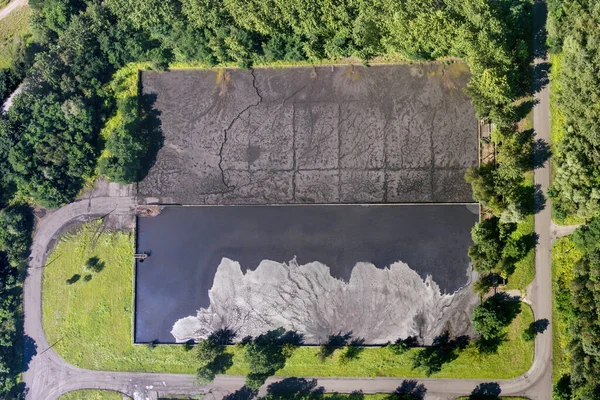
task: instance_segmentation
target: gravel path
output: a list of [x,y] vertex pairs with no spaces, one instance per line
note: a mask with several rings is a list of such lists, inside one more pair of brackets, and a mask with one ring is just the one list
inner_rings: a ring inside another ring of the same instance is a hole
[[0,10],[0,20],[1,20],[6,17],[13,11],[23,5],[27,4],[27,0],[14,0],[5,7],[1,9]]

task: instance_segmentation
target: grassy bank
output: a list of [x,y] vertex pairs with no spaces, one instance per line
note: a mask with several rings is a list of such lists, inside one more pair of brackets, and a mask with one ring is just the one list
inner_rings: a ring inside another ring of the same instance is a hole
[[[515,263],[515,270],[509,277],[505,290],[511,290],[516,289],[521,291],[524,296],[527,286],[533,281],[535,274],[535,249],[531,249],[524,258]],[[534,232],[534,215],[528,215],[525,220],[518,225],[516,230],[511,235],[514,239],[518,240],[522,237],[529,235]]]
[[561,376],[570,372],[569,359],[567,348],[569,340],[566,330],[567,326],[567,319],[560,307],[560,302],[570,302],[570,284],[573,277],[573,265],[581,258],[582,254],[574,245],[568,237],[564,237],[557,240],[554,244],[552,249],[553,305],[553,370],[553,381],[556,382]]
[[58,400],[123,400],[123,394],[113,391],[105,390],[78,390],[62,395]]
[[[79,367],[100,370],[152,372],[195,373],[196,365],[193,351],[185,351],[184,346],[159,345],[154,348],[132,344],[133,271],[132,258],[134,249],[132,235],[127,233],[103,231],[101,224],[96,222],[85,225],[77,233],[64,236],[48,259],[48,264],[44,271],[43,290],[43,321],[46,334],[50,343],[59,342],[53,347],[66,361]],[[287,376],[353,376],[374,377],[381,376],[424,377],[422,372],[411,368],[411,356],[422,349],[413,349],[401,356],[392,355],[386,348],[365,348],[357,359],[344,363],[340,362],[340,351],[336,351],[332,357],[321,363],[317,358],[318,347],[301,347],[294,352],[278,375]],[[507,341],[501,345],[497,354],[481,355],[472,347],[467,348],[457,359],[444,366],[434,377],[497,379],[513,378],[527,371],[533,360],[533,343],[524,341],[520,333],[534,320],[530,307],[523,304],[522,312],[507,329]],[[243,360],[242,350],[234,345],[226,350],[233,354],[234,365],[226,372],[232,374],[246,374],[249,368]],[[88,273],[84,267],[86,260],[96,256],[104,266],[100,272]],[[65,282],[77,274],[81,279],[71,284]],[[85,281],[85,275],[91,275],[91,280]]]
[[30,7],[26,4],[15,9],[6,17],[0,22],[0,68],[5,68],[10,66],[12,58],[12,50],[16,39],[21,36],[29,33],[29,21],[32,11]]

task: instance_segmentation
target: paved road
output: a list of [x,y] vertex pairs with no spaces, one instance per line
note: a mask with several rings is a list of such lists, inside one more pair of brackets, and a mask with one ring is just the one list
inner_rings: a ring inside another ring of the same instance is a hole
[[27,4],[27,0],[14,0],[11,2],[5,7],[0,10],[0,20],[1,20],[6,17],[13,11],[19,7],[23,5]]
[[[207,399],[217,399],[242,387],[245,378],[237,376],[219,376],[213,384],[201,387],[196,385],[194,377],[189,375],[126,373],[82,370],[69,365],[56,354],[47,341],[43,331],[41,315],[41,283],[43,268],[51,244],[66,224],[78,220],[84,220],[109,213],[130,214],[135,206],[134,197],[100,197],[73,203],[53,212],[42,219],[37,228],[33,243],[29,271],[24,288],[25,333],[32,345],[26,347],[26,351],[31,357],[26,364],[23,379],[28,390],[27,399],[36,400],[54,400],[67,391],[86,388],[112,389],[124,393],[137,399],[152,398],[151,396],[173,393],[208,394]],[[546,318],[551,322],[551,234],[550,203],[545,201],[543,210],[535,215],[535,227],[539,242],[536,252],[536,276],[528,291],[527,299],[531,301],[536,319]],[[552,352],[552,325],[547,331],[536,338],[534,363],[527,373],[513,380],[499,381],[503,395],[522,395],[534,400],[547,400],[551,398]],[[318,384],[330,392],[349,392],[360,389],[365,393],[392,392],[404,379],[390,378],[338,379],[323,378],[318,380]],[[427,388],[427,399],[451,399],[458,395],[469,394],[482,380],[419,379]],[[534,127],[539,139],[549,142],[549,94],[547,88],[543,88],[534,95],[537,101],[534,110]],[[535,172],[535,183],[545,192],[550,182],[550,170],[547,162]],[[545,17],[545,3],[536,0],[534,11],[537,30],[543,26]],[[546,62],[545,55],[539,53],[535,60],[535,65],[543,68]],[[535,47],[538,53],[543,49],[543,38],[538,36]],[[268,382],[277,380],[272,378]]]

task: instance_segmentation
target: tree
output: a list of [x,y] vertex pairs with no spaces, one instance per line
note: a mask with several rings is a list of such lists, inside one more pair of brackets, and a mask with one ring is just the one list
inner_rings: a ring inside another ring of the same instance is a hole
[[472,260],[474,269],[481,273],[502,271],[502,263],[504,255],[504,251],[510,234],[516,228],[511,224],[502,224],[497,217],[492,217],[484,220],[476,224],[472,229],[471,234],[474,244],[469,249],[469,255]]
[[225,352],[225,346],[231,343],[235,335],[230,330],[222,329],[208,336],[208,338],[199,340],[195,348],[198,361],[200,365],[197,371],[197,376],[199,383],[206,384],[214,380],[215,376],[220,373],[224,373],[233,363],[232,359],[232,355]]
[[0,251],[4,252],[10,265],[16,267],[25,261],[31,244],[31,236],[33,228],[33,217],[30,207],[24,204],[14,204],[0,211]]
[[302,339],[300,336],[291,334],[280,327],[280,329],[270,331],[257,337],[250,343],[245,346],[244,351],[244,357],[249,366],[251,372],[247,377],[246,385],[253,390],[258,390],[269,376],[273,375],[276,371],[284,367],[287,358],[292,354],[295,347],[302,343]]
[[401,338],[397,339],[394,343],[391,343],[386,346],[393,354],[398,355],[404,354],[408,349],[413,348],[419,346],[418,340],[416,336],[410,336],[406,338]]
[[0,71],[0,104],[1,106],[4,102],[17,87],[17,81],[14,76],[9,69],[3,68]]
[[504,294],[496,294],[486,300],[475,308],[473,312],[473,326],[476,332],[480,334],[483,339],[488,340],[493,340],[500,337],[505,327],[508,326],[520,311],[520,302],[509,300]]
[[473,285],[473,291],[478,294],[482,297],[486,295],[492,287],[496,287],[500,281],[500,277],[493,273],[486,273],[481,275],[477,281]]
[[428,376],[440,371],[444,365],[454,360],[458,357],[459,351],[464,349],[468,344],[469,340],[467,336],[462,336],[451,339],[448,331],[445,332],[434,339],[432,345],[415,352],[412,358],[412,365],[413,369],[420,369]]

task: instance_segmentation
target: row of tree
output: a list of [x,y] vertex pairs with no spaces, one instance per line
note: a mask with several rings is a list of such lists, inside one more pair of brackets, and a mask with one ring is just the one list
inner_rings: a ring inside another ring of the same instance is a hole
[[20,398],[21,390],[19,380],[22,369],[23,347],[22,316],[21,311],[22,281],[31,242],[31,235],[33,227],[33,216],[31,210],[27,205],[19,204],[13,204],[3,208],[0,203],[0,395],[4,398]]
[[553,200],[553,211],[559,219],[573,213],[585,218],[596,215],[600,207],[600,156],[597,149],[600,144],[600,111],[597,106],[600,95],[600,77],[597,72],[600,67],[600,48],[596,44],[600,37],[600,31],[596,28],[600,22],[600,11],[594,1],[586,0],[577,0],[565,2],[561,0],[551,0],[549,4],[549,42],[551,50],[560,54],[561,69],[559,74],[553,74],[552,89],[557,102],[556,107],[562,115],[564,122],[561,127],[560,138],[554,149],[553,163],[555,175],[549,193]]
[[590,221],[588,225],[580,227],[572,236],[572,240],[577,249],[584,254],[573,266],[573,277],[569,288],[559,284],[559,293],[555,293],[555,299],[556,305],[567,320],[567,336],[570,341],[568,347],[571,374],[562,378],[555,388],[555,400],[587,399],[592,400],[600,399],[600,334],[600,269],[600,218],[596,217]]
[[573,278],[570,285],[559,283],[559,292],[555,294],[555,303],[567,320],[567,336],[570,341],[568,348],[571,375],[565,375],[555,386],[554,398],[558,400],[585,399],[600,399],[600,286],[597,281],[600,274],[600,220],[597,216],[600,209],[600,156],[597,149],[600,144],[600,112],[597,105],[600,94],[600,77],[597,72],[600,67],[600,50],[596,43],[600,38],[600,31],[596,28],[600,22],[600,10],[595,2],[587,0],[549,0],[548,5],[548,46],[560,62],[560,70],[552,73],[552,90],[562,121],[558,128],[553,157],[553,165],[555,174],[549,194],[553,199],[553,214],[560,219],[575,214],[586,219],[592,218],[588,225],[578,229],[571,239],[584,256],[573,265]]
[[479,201],[489,214],[474,226],[471,232],[473,244],[468,251],[474,268],[480,275],[480,279],[474,284],[474,290],[482,296],[500,282],[508,278],[514,272],[516,263],[524,258],[535,247],[536,238],[533,232],[523,233],[517,231],[518,225],[536,211],[534,205],[536,189],[526,181],[525,174],[533,169],[533,144],[531,131],[518,131],[515,120],[509,125],[499,125],[491,134],[497,153],[495,160],[468,169],[465,178],[472,186],[474,198]]
[[[236,63],[242,66],[277,61],[317,61],[324,58],[353,56],[368,60],[379,55],[394,55],[413,60],[426,60],[444,57],[462,57],[468,62],[473,76],[467,88],[479,116],[501,121],[513,120],[518,110],[513,103],[525,89],[521,74],[528,61],[529,2],[525,0],[484,1],[430,0],[409,0],[401,2],[393,0],[344,0],[334,3],[324,0],[314,2],[214,0],[147,1],[121,0],[54,0],[46,1],[32,0],[34,15],[32,21],[37,55],[30,62],[27,83],[23,93],[0,125],[0,166],[5,180],[23,195],[46,206],[55,207],[73,200],[86,181],[94,177],[99,157],[100,172],[126,184],[142,177],[152,158],[155,127],[140,127],[140,120],[147,115],[134,100],[117,102],[108,84],[114,73],[128,63],[146,61],[159,69],[173,62],[200,62],[208,65]],[[119,111],[124,117],[124,123],[107,138],[99,134],[103,125]],[[100,157],[106,148],[110,156],[104,159]],[[139,155],[151,153],[148,161]]]
[[[250,337],[244,338],[235,346],[242,350],[243,358],[249,370],[246,380],[246,388],[254,393],[264,384],[269,377],[285,367],[287,359],[291,357],[296,349],[304,343],[303,335],[281,328],[269,331],[254,338]],[[420,347],[410,357],[413,369],[418,369],[428,376],[440,372],[445,365],[458,358],[460,351],[469,346],[471,341],[467,335],[454,338],[447,331],[434,339],[432,345],[423,348],[415,336],[400,339],[385,346],[392,355],[400,356],[412,348]],[[519,313],[521,309],[520,303],[503,294],[498,294],[489,298],[476,309],[473,316],[473,326],[480,336],[474,344],[482,354],[496,351],[501,342],[505,340],[505,329]],[[195,346],[199,367],[197,375],[200,383],[205,384],[214,380],[217,374],[225,374],[233,365],[233,353],[227,350],[227,346],[232,345],[236,334],[227,328],[212,333],[208,338],[199,340]],[[342,364],[359,358],[364,348],[364,340],[352,337],[351,333],[343,334],[339,333],[329,336],[327,341],[319,346],[315,362],[323,362],[338,351],[338,361]],[[193,342],[188,342],[187,347],[189,351],[194,347]],[[531,334],[536,335],[535,327],[532,323]]]

